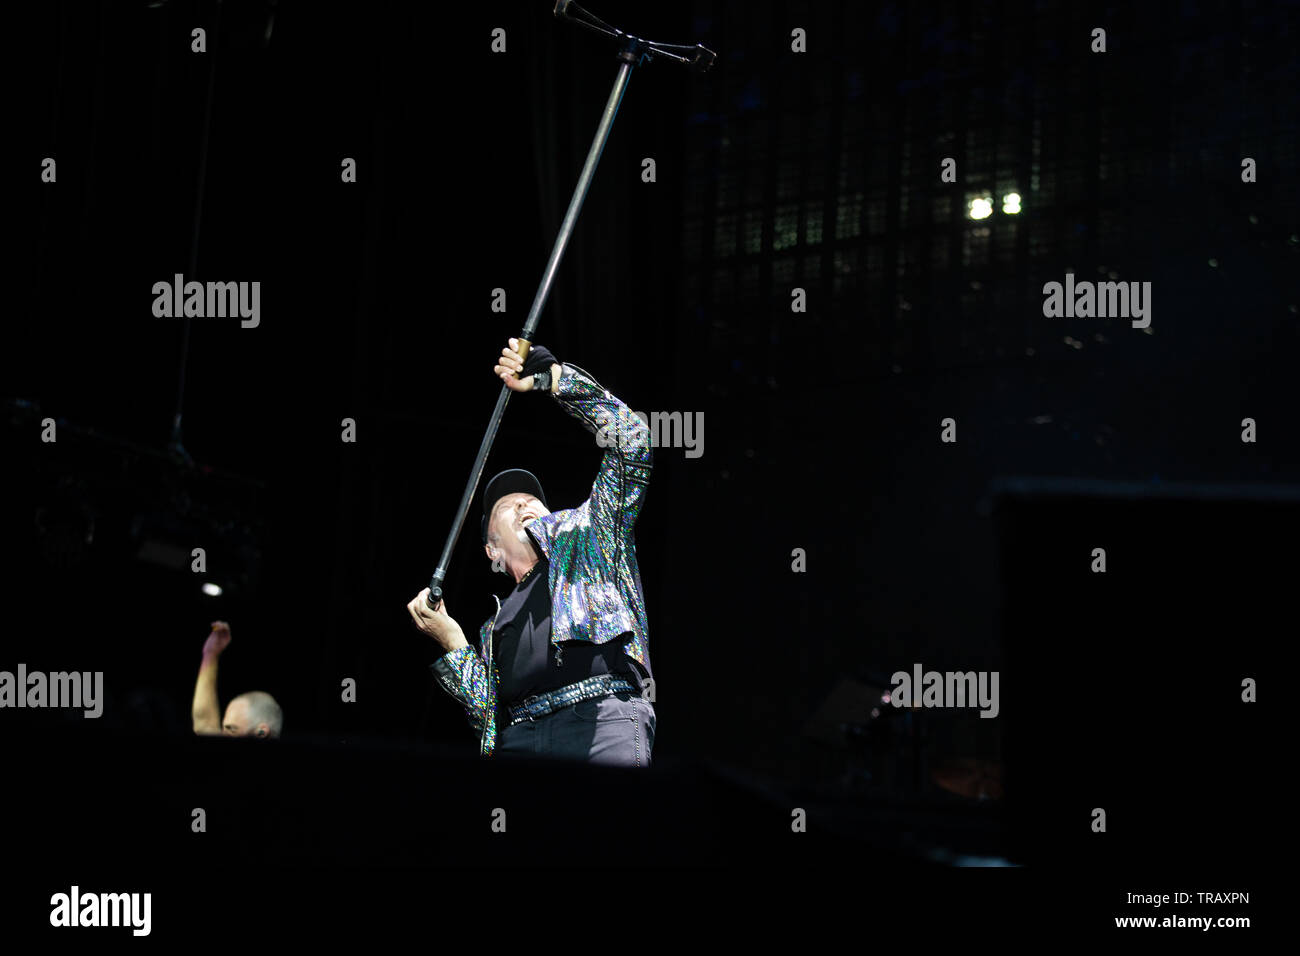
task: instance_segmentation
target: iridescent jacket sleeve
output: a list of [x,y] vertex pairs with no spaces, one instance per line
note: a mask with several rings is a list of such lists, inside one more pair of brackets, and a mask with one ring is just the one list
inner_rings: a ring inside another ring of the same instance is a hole
[[481,651],[492,622],[488,621],[480,628],[478,648],[470,644],[444,654],[432,663],[432,669],[438,683],[465,708],[470,727],[482,738],[484,730],[484,715],[488,722],[487,746],[490,751],[495,735],[495,723],[493,716],[496,701],[497,675],[493,667],[489,686],[487,669]]
[[606,450],[590,495],[591,519],[599,535],[602,548],[616,567],[631,538],[633,526],[642,506],[652,467],[652,449],[649,429],[644,421],[624,403],[598,383],[590,374],[572,364],[565,364],[554,396],[568,414],[578,419]]

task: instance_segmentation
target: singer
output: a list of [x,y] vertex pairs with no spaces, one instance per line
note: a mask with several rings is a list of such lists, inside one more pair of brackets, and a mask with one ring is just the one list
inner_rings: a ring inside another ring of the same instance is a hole
[[651,435],[643,420],[581,368],[558,362],[544,346],[532,345],[524,362],[512,337],[492,370],[513,392],[545,392],[598,438],[599,422],[613,423],[631,439],[606,448],[589,498],[576,508],[551,513],[538,478],[521,468],[500,472],[487,483],[483,494],[482,541],[492,568],[511,577],[516,584],[504,600],[496,597],[497,613],[480,627],[478,646],[470,645],[442,601],[430,610],[425,589],[407,605],[416,628],[433,638],[441,654],[431,667],[438,683],[464,707],[484,756],[500,753],[648,768],[656,729],[645,608],[632,528],[642,505],[652,465]]

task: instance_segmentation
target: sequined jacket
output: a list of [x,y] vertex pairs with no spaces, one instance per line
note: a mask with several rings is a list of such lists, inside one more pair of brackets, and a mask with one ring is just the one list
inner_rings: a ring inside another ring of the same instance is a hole
[[[525,528],[549,563],[548,581],[551,595],[551,643],[576,640],[602,644],[624,635],[624,651],[648,669],[648,627],[632,528],[642,505],[652,466],[651,436],[645,422],[581,368],[565,363],[556,391],[548,393],[571,415],[581,421],[605,452],[589,498],[576,508],[555,512],[530,522]],[[465,708],[471,728],[479,735],[481,756],[490,756],[495,748],[498,677],[492,655],[492,638],[502,601],[495,596],[497,611],[479,630],[478,647],[471,644],[441,656],[432,666],[437,682]]]

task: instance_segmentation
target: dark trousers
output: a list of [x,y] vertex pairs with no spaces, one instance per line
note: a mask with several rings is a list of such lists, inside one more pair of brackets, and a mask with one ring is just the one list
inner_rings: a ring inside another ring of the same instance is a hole
[[539,718],[528,720],[503,728],[498,735],[496,753],[544,757],[630,767],[646,767],[650,766],[656,723],[653,704],[635,692],[620,691],[613,694],[572,704]]

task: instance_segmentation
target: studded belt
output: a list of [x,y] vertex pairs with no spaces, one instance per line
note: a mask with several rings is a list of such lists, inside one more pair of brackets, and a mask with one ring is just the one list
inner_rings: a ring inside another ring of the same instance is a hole
[[531,696],[509,708],[510,720],[508,727],[526,720],[534,720],[571,704],[625,690],[640,693],[641,688],[624,678],[609,674],[600,674],[540,695]]

